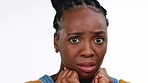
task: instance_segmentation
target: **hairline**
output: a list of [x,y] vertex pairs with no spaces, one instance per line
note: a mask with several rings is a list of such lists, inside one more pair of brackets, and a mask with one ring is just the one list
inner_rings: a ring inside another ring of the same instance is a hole
[[106,20],[107,18],[106,17],[101,10],[101,9],[91,6],[85,4],[83,5],[76,5],[73,7],[66,9],[60,12],[62,12],[62,15],[59,22],[60,24],[60,25],[57,31],[55,32],[58,33],[62,28],[63,23],[64,19],[64,16],[63,18],[64,14],[66,14],[70,13],[71,8],[73,10],[72,13],[76,13],[82,10],[87,7],[88,8],[93,11],[97,13],[103,14],[103,17],[104,15]]

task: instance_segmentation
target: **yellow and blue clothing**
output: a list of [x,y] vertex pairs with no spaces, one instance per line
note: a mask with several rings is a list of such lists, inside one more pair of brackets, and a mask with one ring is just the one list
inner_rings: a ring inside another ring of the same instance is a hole
[[[24,83],[54,83],[53,79],[49,76],[48,75],[44,75],[44,76],[40,78],[40,79],[36,81],[32,81],[26,82]],[[127,82],[121,79],[119,80],[115,79],[117,78],[112,78],[112,83],[129,83],[131,82]]]

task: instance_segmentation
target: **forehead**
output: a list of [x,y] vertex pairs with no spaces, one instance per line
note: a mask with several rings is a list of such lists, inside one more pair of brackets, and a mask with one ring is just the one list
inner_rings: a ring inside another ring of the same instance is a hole
[[83,29],[83,31],[88,30],[88,31],[91,30],[91,31],[94,30],[101,30],[106,31],[106,26],[107,28],[105,16],[104,15],[93,10],[87,7],[84,8],[81,8],[75,11],[74,10],[72,11],[68,11],[64,12],[63,17],[63,22],[62,29],[69,31],[78,30],[82,31]]

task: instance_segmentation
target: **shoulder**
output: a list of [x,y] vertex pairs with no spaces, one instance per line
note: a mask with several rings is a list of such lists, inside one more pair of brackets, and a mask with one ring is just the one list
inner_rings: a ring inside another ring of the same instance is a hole
[[131,82],[127,82],[122,79],[118,80],[118,79],[112,77],[112,83],[129,83]]
[[54,83],[53,79],[49,76],[47,75],[42,76],[44,77],[39,78],[39,80],[33,81],[29,81],[24,83]]
[[122,79],[121,80],[120,78],[119,83],[129,83],[131,82],[127,82]]
[[39,80],[35,81],[30,81],[24,83],[43,83]]

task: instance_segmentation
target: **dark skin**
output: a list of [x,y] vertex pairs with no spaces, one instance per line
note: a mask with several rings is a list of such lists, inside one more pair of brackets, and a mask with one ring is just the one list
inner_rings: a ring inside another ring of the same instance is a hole
[[[89,7],[84,7],[80,10],[76,12],[69,10],[71,11],[65,11],[63,15],[63,19],[61,28],[54,36],[54,45],[57,52],[59,51],[61,56],[61,66],[60,71],[56,74],[51,77],[54,79],[55,83],[111,83],[111,79],[107,74],[105,70],[105,69],[100,68],[101,65],[103,61],[104,57],[106,53],[107,45],[107,28],[106,21],[104,15],[88,8]],[[105,81],[105,82],[102,81],[106,80]],[[56,34],[58,33],[59,35]]]

